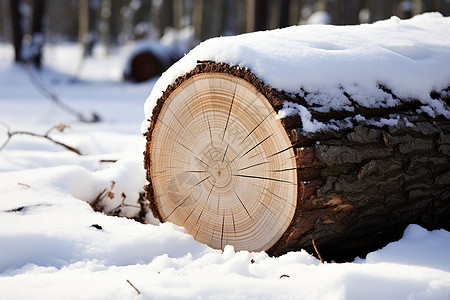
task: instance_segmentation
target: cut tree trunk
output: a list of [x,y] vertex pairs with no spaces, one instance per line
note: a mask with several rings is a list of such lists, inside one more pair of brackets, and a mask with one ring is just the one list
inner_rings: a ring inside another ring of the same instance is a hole
[[[429,229],[450,229],[450,120],[442,117],[433,118],[415,111],[422,105],[416,100],[401,101],[401,105],[392,107],[366,108],[355,105],[354,111],[319,112],[307,106],[302,97],[283,93],[268,87],[248,70],[208,61],[199,63],[195,69],[181,77],[168,87],[156,104],[146,136],[145,166],[147,173],[146,195],[153,213],[161,222],[170,221],[185,228],[197,240],[220,250],[230,243],[236,250],[267,251],[271,256],[302,249],[314,253],[312,239],[325,260],[346,261],[366,254],[400,238],[407,225],[415,223]],[[301,116],[280,119],[276,116],[286,101],[305,105],[315,120],[336,124],[353,122],[352,126],[335,126],[339,129],[309,133],[303,130]],[[448,90],[430,93],[432,97],[449,104]],[[397,125],[379,125],[383,118],[391,119],[397,115]],[[387,87],[379,86],[381,90],[396,97]],[[351,100],[351,95],[342,93]]]

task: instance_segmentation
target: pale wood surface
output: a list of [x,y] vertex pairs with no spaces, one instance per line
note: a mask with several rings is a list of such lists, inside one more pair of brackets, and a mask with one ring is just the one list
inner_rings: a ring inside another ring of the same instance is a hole
[[297,201],[297,172],[294,152],[290,141],[274,110],[265,97],[246,81],[228,74],[214,73],[205,73],[196,75],[182,83],[166,100],[159,114],[152,133],[150,153],[151,178],[156,204],[162,219],[184,227],[196,240],[222,250],[229,243],[237,250],[247,250],[251,251],[268,250],[283,235],[293,218]]

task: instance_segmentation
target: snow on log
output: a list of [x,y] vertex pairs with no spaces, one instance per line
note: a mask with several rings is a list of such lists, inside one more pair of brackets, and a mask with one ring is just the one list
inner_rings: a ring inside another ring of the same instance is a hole
[[449,30],[450,19],[437,14],[426,14],[404,21],[394,18],[371,25],[349,26],[300,26],[284,29],[209,40],[198,46],[161,76],[146,103],[145,110],[147,120],[143,124],[143,132],[147,140],[144,163],[147,173],[146,195],[153,213],[162,222],[170,221],[183,227],[199,241],[220,250],[230,243],[238,250],[265,251],[272,255],[303,249],[313,252],[313,240],[324,258],[330,260],[347,261],[377,249],[399,238],[408,224],[415,223],[429,229],[444,228],[450,231],[450,68],[441,67],[450,63],[450,42],[437,38]]

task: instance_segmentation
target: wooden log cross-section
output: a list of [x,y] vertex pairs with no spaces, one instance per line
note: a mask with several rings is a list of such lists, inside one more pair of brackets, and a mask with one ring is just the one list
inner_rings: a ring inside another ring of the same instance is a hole
[[[166,89],[154,108],[146,136],[145,166],[147,173],[146,195],[154,216],[163,222],[169,221],[181,226],[197,240],[219,250],[230,244],[237,250],[266,251],[271,255],[280,255],[290,251],[304,249],[314,254],[312,240],[326,260],[348,261],[357,256],[362,256],[400,238],[407,225],[414,223],[429,229],[444,228],[450,231],[450,120],[443,117],[432,118],[416,112],[422,103],[411,100],[392,107],[366,108],[355,105],[355,111],[320,112],[309,106],[300,95],[288,95],[267,86],[249,70],[221,63],[201,62],[191,71],[180,77]],[[353,126],[343,126],[338,129],[310,133],[303,130],[300,115],[280,119],[276,116],[286,101],[300,104],[309,109],[313,119],[322,122],[353,122]],[[399,116],[397,126],[376,126],[363,120],[385,118],[393,114]],[[433,92],[431,96],[449,104],[448,90]],[[378,86],[383,92],[396,97],[387,87]],[[344,91],[344,95],[351,100],[351,95]]]

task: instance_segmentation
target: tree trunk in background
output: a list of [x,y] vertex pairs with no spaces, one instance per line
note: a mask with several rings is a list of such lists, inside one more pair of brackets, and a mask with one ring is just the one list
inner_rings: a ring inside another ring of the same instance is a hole
[[223,24],[222,35],[234,35],[238,33],[237,30],[237,24],[241,21],[238,19],[237,6],[237,1],[239,0],[224,0],[222,5],[224,6],[223,13]]
[[254,14],[255,6],[255,0],[247,0],[246,3],[246,32],[253,32],[255,27],[254,28],[255,20],[255,12]]
[[359,20],[358,17],[359,11],[363,8],[361,0],[343,0],[339,1],[324,1],[326,4],[326,10],[331,17],[331,24],[340,25],[352,25],[359,24]]
[[23,60],[22,53],[23,39],[22,16],[19,7],[21,2],[18,0],[10,0],[10,4],[12,28],[13,43],[15,51],[15,62],[22,62]]
[[224,28],[226,20],[226,14],[230,14],[230,8],[225,6],[225,0],[210,0],[206,1],[202,0],[194,0],[194,21],[195,39],[200,42],[213,37],[221,36],[224,32]]
[[184,16],[184,11],[183,0],[173,0],[173,27],[176,29],[181,29],[183,24],[182,25],[183,20],[182,19]]
[[268,0],[247,0],[247,32],[262,31],[267,29],[268,15]]
[[343,25],[355,25],[360,23],[359,20],[359,13],[362,8],[363,8],[361,0],[347,0],[343,9],[343,14],[346,21],[345,23],[340,23]]
[[43,23],[45,7],[45,0],[33,0],[33,11],[32,24],[31,35],[32,33],[31,57],[29,58],[32,64],[39,69],[41,68],[42,50],[44,42],[43,29]]
[[110,54],[111,37],[110,34],[110,20],[112,12],[112,1],[110,0],[102,0],[101,5],[101,15],[100,34],[101,34],[105,49],[105,54],[108,55]]
[[301,9],[302,5],[301,4],[302,1],[298,0],[292,0],[290,1],[289,12],[289,25],[298,25],[300,21]]
[[290,25],[290,11],[289,13],[291,1],[289,0],[281,0],[280,8],[280,12],[279,27],[280,28],[286,27]]
[[165,29],[169,27],[174,27],[174,0],[163,0],[160,9],[158,26],[159,30],[160,37],[162,37],[164,34]]
[[4,38],[8,37],[11,33],[12,32],[7,32],[7,28],[10,23],[11,10],[9,8],[9,4],[7,0],[0,0],[0,35]]
[[201,41],[202,39],[202,23],[204,22],[203,17],[203,7],[204,1],[202,0],[194,0],[193,15],[194,36],[195,41],[196,43]]
[[266,0],[255,0],[255,7],[254,12],[255,16],[254,31],[263,31],[267,29],[267,25],[268,7],[268,1]]
[[[367,0],[369,1],[366,1],[366,7],[370,9],[371,15],[371,20],[372,22],[388,18],[389,17],[394,13],[391,9],[391,2],[387,3],[386,1],[371,0]],[[388,15],[390,16],[385,16]]]
[[88,41],[89,21],[89,0],[79,0],[78,3],[79,3],[78,18],[78,41],[82,48],[82,57],[84,58],[87,54]]
[[247,10],[247,1],[235,0],[233,0],[235,4],[234,3],[235,11],[234,9],[235,15],[236,17],[234,21],[235,31],[236,34],[241,34],[247,32],[247,22],[248,24],[247,15],[248,15]]
[[436,0],[427,0],[429,1],[424,0],[423,2],[422,0],[422,4],[423,10],[424,12],[428,12],[433,11],[436,7]]
[[223,28],[223,0],[209,0],[207,1],[203,1],[202,19],[200,40],[203,41],[207,39],[221,35]]

